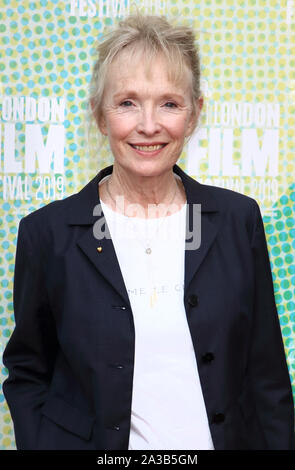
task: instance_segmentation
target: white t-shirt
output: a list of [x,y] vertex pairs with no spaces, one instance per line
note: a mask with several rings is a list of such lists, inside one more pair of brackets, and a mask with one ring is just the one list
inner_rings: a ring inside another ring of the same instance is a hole
[[[159,450],[203,450],[214,449],[212,441],[198,372],[195,354],[187,321],[183,298],[184,276],[185,233],[186,205],[179,211],[169,216],[151,219],[128,217],[112,210],[101,201],[102,207],[110,232],[131,304],[135,328],[135,356],[133,385],[131,425],[128,450],[142,450],[146,449]],[[152,253],[146,254],[146,248],[150,248]]]

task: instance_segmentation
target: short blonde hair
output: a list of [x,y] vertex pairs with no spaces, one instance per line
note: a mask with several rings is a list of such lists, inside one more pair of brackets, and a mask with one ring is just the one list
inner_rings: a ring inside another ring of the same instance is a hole
[[[172,25],[164,16],[144,15],[136,13],[119,22],[115,29],[111,31],[105,36],[105,40],[97,45],[98,57],[94,65],[90,86],[89,104],[93,115],[97,122],[102,114],[102,103],[108,69],[115,57],[127,48],[131,55],[140,52],[144,54],[145,61],[146,73],[151,70],[150,65],[155,56],[162,52],[167,61],[168,69],[167,67],[168,79],[176,84],[183,76],[185,65],[192,72],[192,111],[196,116],[197,110],[197,101],[201,94],[200,85],[200,60],[198,47],[195,42],[195,35],[193,30],[189,26],[183,25]],[[194,128],[198,125],[196,121]]]

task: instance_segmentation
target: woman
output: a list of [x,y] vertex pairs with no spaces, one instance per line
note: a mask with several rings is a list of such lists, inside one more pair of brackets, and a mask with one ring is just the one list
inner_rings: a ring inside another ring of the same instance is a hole
[[124,20],[98,48],[99,56],[94,70],[90,103],[99,131],[108,138],[115,163],[104,169],[77,194],[48,205],[23,218],[20,223],[15,268],[14,303],[16,326],[4,354],[4,362],[10,374],[2,386],[13,418],[17,449],[292,449],[294,420],[292,393],[273,293],[272,280],[262,220],[258,205],[253,199],[232,191],[200,184],[184,173],[176,164],[186,140],[196,128],[203,102],[200,91],[200,65],[192,31],[188,27],[170,25],[164,18],[135,15]]

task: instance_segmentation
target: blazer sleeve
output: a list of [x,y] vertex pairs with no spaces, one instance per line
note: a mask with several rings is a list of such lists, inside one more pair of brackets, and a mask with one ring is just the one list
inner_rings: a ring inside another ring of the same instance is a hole
[[55,327],[49,306],[44,285],[43,267],[41,252],[37,245],[38,236],[35,232],[35,226],[30,235],[26,222],[26,217],[20,220],[15,261],[13,296],[15,327],[3,353],[3,362],[7,369],[9,374],[3,384],[3,392],[9,408],[14,426],[16,445],[19,450],[35,449],[41,417],[40,409],[45,400],[51,379],[57,348],[57,343]]
[[253,310],[254,318],[249,355],[248,370],[252,395],[255,401],[256,412],[265,435],[266,442],[270,450],[284,449],[285,450],[294,449],[294,406],[291,386],[278,315],[275,302],[272,277],[263,223],[259,207],[255,200],[255,222],[252,242],[252,246],[255,274],[255,290]]

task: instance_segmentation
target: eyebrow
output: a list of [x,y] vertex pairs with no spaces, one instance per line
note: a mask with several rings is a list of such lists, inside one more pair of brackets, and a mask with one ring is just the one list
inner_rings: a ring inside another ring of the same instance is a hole
[[[115,94],[114,97],[116,99],[121,97],[122,96],[127,96],[131,98],[137,98],[138,96],[137,92],[133,90],[127,90],[125,91],[121,91]],[[184,96],[174,92],[170,92],[172,93],[165,93],[161,95],[160,94],[160,99],[170,99],[174,98],[182,100],[184,99]]]

